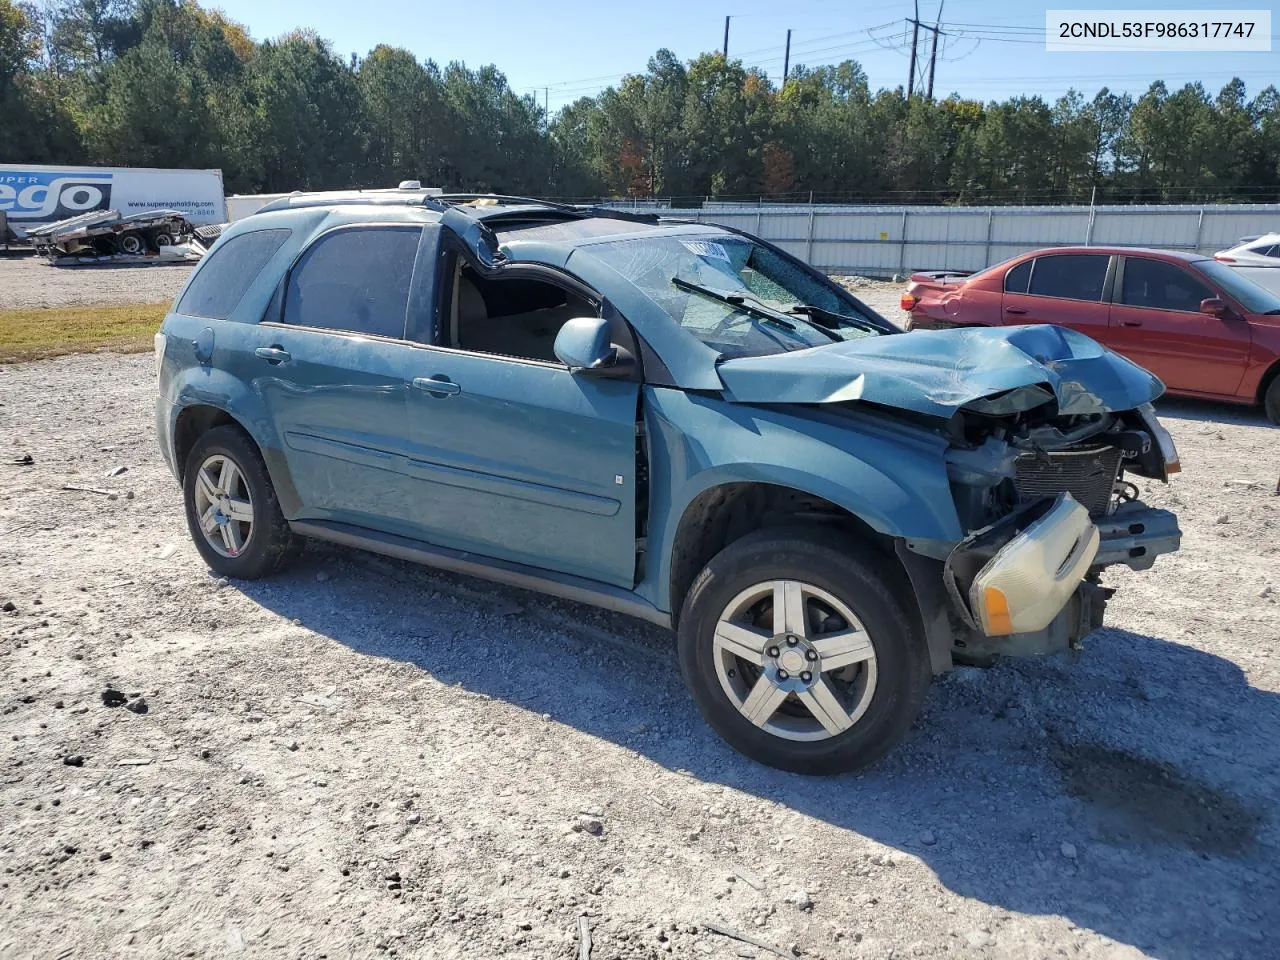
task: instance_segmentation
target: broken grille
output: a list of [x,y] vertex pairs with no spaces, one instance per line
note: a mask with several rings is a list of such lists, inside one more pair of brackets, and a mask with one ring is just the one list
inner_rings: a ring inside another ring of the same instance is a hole
[[1024,454],[1015,461],[1015,485],[1021,500],[1031,501],[1066,491],[1096,519],[1106,516],[1122,456],[1121,449],[1108,445],[1053,451],[1047,454]]

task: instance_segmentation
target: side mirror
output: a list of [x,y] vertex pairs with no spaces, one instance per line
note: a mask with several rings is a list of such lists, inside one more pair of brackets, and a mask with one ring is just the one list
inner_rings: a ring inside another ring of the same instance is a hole
[[599,370],[611,367],[617,359],[618,351],[610,341],[608,320],[598,317],[580,317],[571,319],[561,327],[554,342],[554,352],[557,358],[573,372]]
[[1215,297],[1203,299],[1200,304],[1199,312],[1219,317],[1225,316],[1228,312],[1226,303],[1222,299]]

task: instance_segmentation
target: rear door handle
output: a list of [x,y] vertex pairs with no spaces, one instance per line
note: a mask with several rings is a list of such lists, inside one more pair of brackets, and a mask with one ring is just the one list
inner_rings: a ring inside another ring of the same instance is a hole
[[1028,312],[1026,309],[1014,307],[1007,307],[1005,313],[1012,315],[1024,315]]
[[1142,321],[1132,320],[1121,320],[1121,326],[1130,327],[1139,327],[1143,326]]
[[415,378],[412,382],[414,387],[425,391],[435,396],[441,397],[460,394],[462,388],[456,383],[451,381],[442,373],[429,378]]
[[291,360],[291,354],[277,345],[269,347],[260,347],[255,350],[255,355],[259,358],[263,359],[274,365],[286,362]]

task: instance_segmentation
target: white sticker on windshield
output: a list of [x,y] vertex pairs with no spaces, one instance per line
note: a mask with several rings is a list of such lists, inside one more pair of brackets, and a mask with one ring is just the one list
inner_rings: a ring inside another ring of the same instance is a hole
[[730,262],[730,258],[722,244],[708,241],[681,241],[682,245],[689,251],[697,256],[709,259],[717,259],[726,262]]

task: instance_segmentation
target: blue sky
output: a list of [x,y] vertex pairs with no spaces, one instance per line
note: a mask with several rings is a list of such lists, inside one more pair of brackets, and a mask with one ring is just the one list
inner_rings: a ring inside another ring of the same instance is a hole
[[[552,112],[579,96],[595,94],[629,72],[642,71],[650,55],[664,45],[684,59],[722,46],[724,15],[731,15],[730,54],[780,79],[786,30],[792,28],[792,64],[818,65],[856,58],[868,73],[873,89],[906,84],[909,47],[904,19],[913,16],[913,0],[854,3],[850,0],[725,0],[718,6],[680,0],[652,0],[628,5],[611,0],[551,0],[474,4],[425,0],[211,0],[231,18],[245,24],[256,39],[272,38],[299,26],[313,28],[343,55],[364,54],[380,42],[401,46],[442,65],[456,59],[473,66],[495,63],[519,92],[548,97]],[[941,43],[935,87],[937,97],[953,92],[986,100],[1036,92],[1051,100],[1073,86],[1090,96],[1103,85],[1139,94],[1155,79],[1164,79],[1171,87],[1198,80],[1214,93],[1235,74],[1245,80],[1250,95],[1280,78],[1280,40],[1273,40],[1273,52],[1232,53],[1047,53],[1043,46],[1045,9],[1108,8],[1101,0],[944,0],[943,27],[950,35]],[[1280,33],[1276,0],[1165,0],[1158,4],[1129,0],[1127,8],[1214,9],[1226,6],[1272,10],[1272,34]],[[938,0],[920,0],[920,20],[934,21]]]

